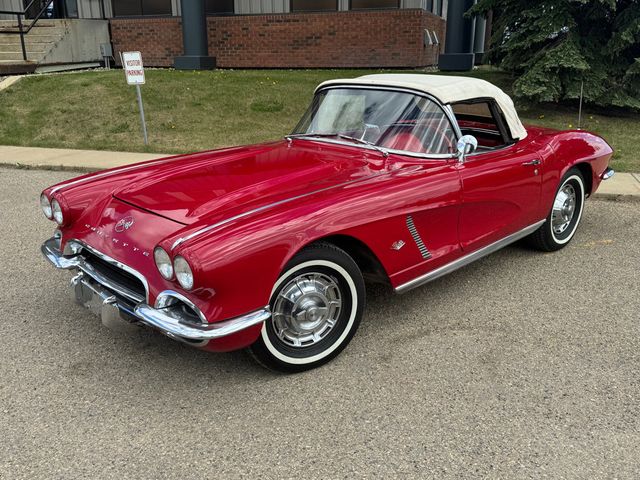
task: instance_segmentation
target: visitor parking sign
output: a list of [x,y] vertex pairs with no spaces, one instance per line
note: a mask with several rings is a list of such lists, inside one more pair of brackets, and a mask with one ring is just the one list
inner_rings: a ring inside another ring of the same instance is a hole
[[145,77],[141,54],[138,50],[133,52],[122,52],[122,62],[128,85],[140,85],[145,84]]
[[131,52],[121,52],[121,60],[123,68],[125,72],[127,83],[130,85],[135,85],[141,120],[144,141],[144,145],[148,145],[148,138],[140,85],[145,84],[145,77],[141,54],[138,50]]

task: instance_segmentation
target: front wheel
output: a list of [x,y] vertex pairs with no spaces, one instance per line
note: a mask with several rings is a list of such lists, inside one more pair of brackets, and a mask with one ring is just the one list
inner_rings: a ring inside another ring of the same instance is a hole
[[568,171],[560,183],[551,209],[544,224],[529,237],[530,243],[536,248],[543,251],[556,251],[566,246],[573,237],[578,227],[583,211],[585,197],[584,178],[578,169],[574,168]]
[[305,248],[290,261],[273,287],[270,303],[272,317],[264,323],[259,339],[249,348],[249,352],[261,363],[271,369],[287,372],[297,372],[311,369],[328,362],[344,349],[356,332],[363,313],[365,301],[365,288],[362,275],[355,261],[344,251],[329,243],[318,243]]

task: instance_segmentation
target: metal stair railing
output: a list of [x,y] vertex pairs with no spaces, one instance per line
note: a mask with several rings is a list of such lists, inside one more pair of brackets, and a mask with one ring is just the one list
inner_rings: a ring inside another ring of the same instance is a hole
[[[0,29],[0,33],[15,34],[19,34],[20,38],[22,53],[24,61],[27,61],[27,54],[25,42],[25,35],[28,34],[42,16],[47,10],[49,6],[54,0],[33,0],[21,11],[10,11],[0,10],[0,14],[9,15],[16,15],[18,30],[5,29],[5,30]],[[29,25],[24,29],[23,16],[26,20],[27,16],[36,2],[40,2],[42,6]]]

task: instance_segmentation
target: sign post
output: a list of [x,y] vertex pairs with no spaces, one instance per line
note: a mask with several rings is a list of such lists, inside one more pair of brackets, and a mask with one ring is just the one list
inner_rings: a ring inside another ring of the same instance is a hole
[[137,96],[142,126],[144,142],[145,145],[148,145],[148,138],[146,124],[144,111],[141,92],[140,85],[136,83]]
[[148,138],[140,85],[145,84],[145,77],[141,54],[138,50],[133,52],[121,52],[121,58],[122,64],[125,71],[126,78],[129,85],[136,85],[137,98],[140,114],[144,140],[144,144],[148,146]]

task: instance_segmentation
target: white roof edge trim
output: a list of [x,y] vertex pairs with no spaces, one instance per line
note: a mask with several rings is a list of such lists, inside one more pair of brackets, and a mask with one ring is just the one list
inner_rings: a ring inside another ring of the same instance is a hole
[[512,100],[504,91],[487,81],[480,79],[468,77],[441,75],[417,74],[372,74],[350,79],[336,79],[323,82],[316,88],[316,92],[324,87],[333,86],[372,86],[406,88],[426,93],[436,98],[443,104],[448,104],[482,98],[493,98],[502,111],[513,139],[520,140],[526,138],[527,132],[520,120]]

